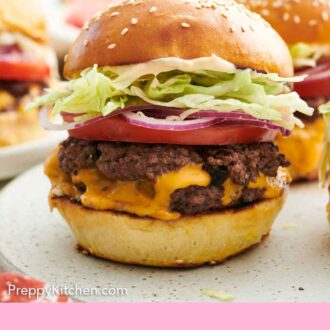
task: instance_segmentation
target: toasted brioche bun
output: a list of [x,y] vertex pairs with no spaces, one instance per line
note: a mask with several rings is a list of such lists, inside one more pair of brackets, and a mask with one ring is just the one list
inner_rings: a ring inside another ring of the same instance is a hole
[[175,221],[165,221],[132,216],[122,213],[116,213],[109,211],[98,211],[86,208],[64,197],[50,196],[50,205],[58,209],[72,230],[81,248],[95,256],[123,263],[165,267],[188,267],[197,266],[208,263],[212,264],[220,262],[258,243],[269,233],[274,220],[282,207],[286,196],[286,190],[282,195],[275,199],[261,201],[243,209],[235,210],[229,210],[217,213],[185,217]]
[[275,1],[269,0],[237,0],[251,10],[262,15],[282,37],[288,44],[293,44],[299,42],[322,44],[330,44],[330,1],[312,0],[303,0],[299,1],[293,0],[288,0],[280,1],[282,6],[274,5]]
[[4,147],[19,144],[31,140],[36,139],[44,135],[44,131],[41,127],[39,121],[38,115],[36,111],[30,112],[29,113],[18,111],[11,111],[7,112],[0,112],[0,147]]
[[147,0],[134,4],[130,1],[125,1],[120,5],[110,7],[92,19],[88,26],[84,28],[69,52],[64,71],[66,78],[72,78],[84,69],[97,64],[102,67],[141,63],[160,58],[175,57],[186,59],[192,59],[216,55],[238,66],[245,67],[267,72],[274,72],[284,76],[289,76],[293,75],[292,61],[286,45],[276,32],[258,15],[252,13],[232,0],[223,0],[218,6],[215,1],[212,6],[197,1],[167,0]]
[[47,42],[47,36],[46,27],[42,10],[42,1],[38,0],[0,0],[0,30],[12,32],[18,32],[22,33],[38,42],[43,43]]
[[295,127],[290,137],[286,138],[279,136],[275,142],[279,146],[280,152],[284,154],[291,164],[289,171],[293,181],[300,181],[309,180],[307,181],[317,180],[318,176],[318,170],[321,163],[325,132],[325,126],[322,116],[312,123],[306,123],[304,128]]

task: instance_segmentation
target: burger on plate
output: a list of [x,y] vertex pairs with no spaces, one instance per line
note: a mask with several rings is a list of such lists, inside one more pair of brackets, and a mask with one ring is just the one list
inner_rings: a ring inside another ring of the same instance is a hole
[[[289,46],[293,59],[296,75],[305,75],[309,76],[303,81],[295,84],[295,89],[306,102],[313,108],[317,110],[319,106],[330,100],[330,0],[304,0],[300,1],[290,0],[273,1],[267,0],[237,0],[252,10],[261,14],[283,38]],[[295,128],[289,138],[278,138],[276,142],[291,164],[290,171],[294,180],[313,180],[317,179],[318,168],[320,164],[324,137],[324,124],[318,110],[311,118],[300,114],[299,118],[305,123],[305,128]]]
[[39,123],[37,111],[29,112],[24,112],[24,108],[31,98],[40,95],[41,91],[48,83],[50,79],[52,70],[56,68],[56,59],[54,53],[47,45],[47,37],[45,25],[40,7],[41,3],[36,0],[29,1],[17,0],[1,0],[0,3],[0,147],[4,147],[14,145],[41,137],[45,133]]
[[49,200],[51,207],[59,210],[73,231],[81,248],[96,256],[125,263],[167,267],[190,266],[219,262],[260,242],[268,233],[285,200],[289,177],[287,170],[288,162],[273,143],[278,133],[288,135],[294,126],[302,123],[295,115],[295,110],[310,116],[313,110],[295,93],[290,91],[291,82],[295,81],[290,53],[281,38],[259,15],[253,14],[234,1],[137,0],[106,8],[87,24],[69,52],[64,71],[69,80],[60,89],[52,91],[34,103],[33,107],[52,107],[54,114],[61,113],[65,122],[63,126],[49,122],[44,125],[54,129],[68,129],[71,136],[57,148],[46,162],[45,171],[52,184]]

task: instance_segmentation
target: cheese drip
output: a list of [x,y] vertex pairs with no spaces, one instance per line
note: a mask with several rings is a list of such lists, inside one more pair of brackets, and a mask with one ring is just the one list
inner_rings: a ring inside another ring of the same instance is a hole
[[[116,181],[110,180],[105,177],[96,169],[86,169],[80,170],[77,174],[70,176],[66,174],[60,169],[57,157],[57,149],[47,161],[45,167],[45,171],[52,183],[52,190],[51,195],[60,196],[65,196],[78,199],[83,206],[93,209],[100,210],[111,210],[127,212],[133,214],[143,217],[146,216],[162,220],[176,220],[180,218],[181,214],[170,210],[171,195],[177,190],[186,188],[190,186],[196,186],[207,187],[211,181],[210,175],[202,168],[202,164],[197,165],[191,164],[187,165],[176,171],[172,171],[158,177],[154,182],[146,180],[138,181]],[[278,178],[269,178],[261,174],[255,183],[250,183],[248,188],[255,189],[265,189],[264,198],[274,198],[280,196],[284,187],[288,182],[287,170],[280,169]],[[219,208],[231,205],[238,201],[242,193],[243,187],[232,182],[230,178],[224,184],[224,196],[219,202]],[[75,187],[82,183],[86,186],[86,191],[82,193]]]

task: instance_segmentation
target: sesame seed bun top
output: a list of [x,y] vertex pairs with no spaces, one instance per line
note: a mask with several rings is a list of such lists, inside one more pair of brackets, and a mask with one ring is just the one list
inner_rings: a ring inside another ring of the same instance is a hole
[[247,7],[251,10],[260,14],[271,24],[288,44],[293,44],[299,42],[321,44],[330,44],[330,0],[236,0]]
[[64,71],[66,77],[72,78],[82,70],[97,64],[101,66],[116,66],[146,62],[157,58],[176,57],[184,59],[192,59],[216,55],[241,67],[246,67],[267,72],[276,72],[283,76],[291,76],[293,72],[291,57],[285,43],[275,31],[258,15],[252,13],[232,0],[126,0],[115,6],[111,6],[99,13],[89,22],[85,26],[68,54]]
[[46,43],[47,37],[46,27],[42,10],[42,5],[41,1],[37,0],[0,0],[0,30],[11,32],[19,32],[31,38],[40,43]]

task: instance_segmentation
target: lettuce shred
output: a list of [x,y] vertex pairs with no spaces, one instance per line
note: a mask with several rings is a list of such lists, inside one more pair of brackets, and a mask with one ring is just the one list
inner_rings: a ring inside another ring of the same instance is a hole
[[323,57],[330,57],[330,45],[321,45],[309,44],[300,42],[292,45],[289,47],[295,68],[308,67],[314,67],[317,65],[317,61]]
[[301,81],[303,77],[291,78],[282,78],[275,74],[258,73],[250,69],[238,69],[232,73],[203,70],[191,72],[169,69],[169,71],[155,74],[151,72],[144,72],[139,77],[132,68],[122,69],[116,73],[116,68],[107,67],[99,68],[95,65],[94,67],[84,70],[79,77],[70,81],[61,83],[57,88],[49,89],[47,93],[28,105],[27,110],[35,109],[44,106],[52,106],[54,116],[62,111],[78,115],[75,119],[82,121],[100,115],[106,116],[114,111],[128,106],[148,103],[149,104],[182,109],[184,115],[185,111],[215,110],[221,112],[242,111],[258,119],[268,120],[286,129],[291,129],[296,125],[303,126],[302,122],[293,115],[297,111],[310,116],[314,111],[294,92],[289,92],[288,83]]
[[235,299],[236,298],[232,295],[224,292],[220,290],[215,289],[203,288],[205,289],[201,289],[201,291],[202,295],[219,300],[225,302],[229,302]]

